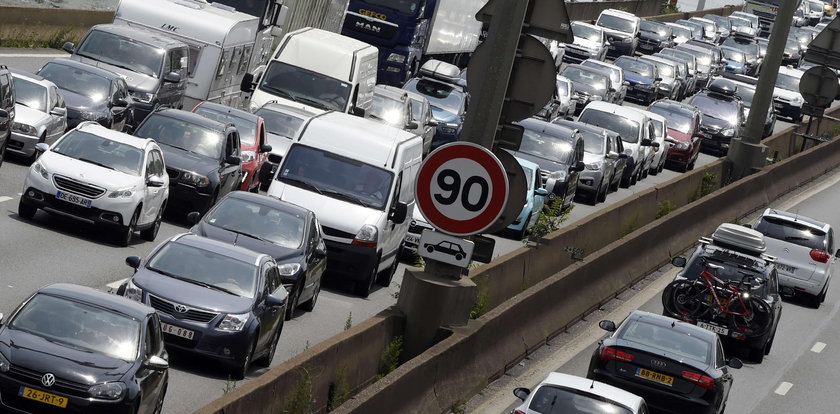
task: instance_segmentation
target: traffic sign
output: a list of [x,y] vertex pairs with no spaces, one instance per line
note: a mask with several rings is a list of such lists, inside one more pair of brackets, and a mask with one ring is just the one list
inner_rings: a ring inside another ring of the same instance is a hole
[[422,234],[418,248],[418,252],[420,256],[440,262],[446,263],[465,268],[469,265],[474,247],[473,242],[460,238],[451,236],[429,229],[425,229]]
[[831,69],[825,66],[816,66],[807,70],[802,76],[799,83],[799,91],[806,102],[816,107],[827,107],[834,101],[837,94],[838,86],[838,81],[837,74]]
[[479,145],[467,142],[454,142],[440,147],[431,153],[422,164],[416,182],[416,194],[417,206],[430,224],[441,231],[453,235],[463,236],[481,233],[495,222],[504,209],[508,198],[508,179],[503,165],[491,151]]
[[835,69],[840,69],[840,19],[834,19],[810,42],[803,59],[806,61],[825,65]]

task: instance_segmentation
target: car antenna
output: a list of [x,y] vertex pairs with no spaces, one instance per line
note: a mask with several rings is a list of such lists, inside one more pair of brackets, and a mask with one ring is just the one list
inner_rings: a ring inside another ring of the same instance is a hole
[[594,380],[593,378],[590,386],[590,389],[594,389],[595,378]]
[[675,326],[676,320],[673,320],[671,324],[671,327],[674,328]]

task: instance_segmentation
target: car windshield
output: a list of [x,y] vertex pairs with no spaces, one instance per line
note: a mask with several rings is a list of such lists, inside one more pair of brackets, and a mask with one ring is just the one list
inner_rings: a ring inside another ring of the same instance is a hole
[[665,117],[668,121],[668,128],[676,130],[682,133],[690,133],[690,130],[692,122],[692,117],[681,111],[668,109],[654,104],[654,105],[650,107],[649,111]]
[[52,82],[61,89],[80,95],[87,97],[94,102],[103,102],[109,98],[111,81],[108,79],[93,73],[77,68],[61,64],[51,62],[46,64],[37,74]]
[[143,151],[135,147],[117,142],[100,136],[77,130],[72,130],[63,137],[51,150],[52,152],[127,174],[136,176],[140,175],[143,163]]
[[744,55],[741,51],[728,48],[722,48],[723,54],[726,59],[740,63],[744,63],[745,59]]
[[579,132],[583,139],[584,143],[584,151],[591,154],[602,155],[605,153],[607,137],[605,135],[590,131],[583,130]]
[[826,232],[803,224],[788,220],[769,216],[761,218],[754,228],[765,236],[813,249],[825,249]]
[[642,31],[654,33],[658,35],[663,37],[670,36],[670,30],[668,26],[663,23],[658,22],[649,20],[641,20],[640,30]]
[[684,20],[680,20],[675,23],[677,23],[686,27],[690,29],[692,33],[692,37],[698,37],[702,36],[703,32],[703,26],[695,22],[692,22]]
[[366,0],[365,3],[382,7],[397,11],[403,13],[410,14],[414,14],[419,8],[418,1],[414,0]]
[[576,22],[572,22],[571,26],[574,37],[577,37],[585,39],[596,42],[601,42],[602,38],[602,32],[600,29],[594,28],[590,26],[581,24]]
[[692,33],[690,29],[684,26],[669,26],[672,30],[672,32],[675,38],[678,38],[689,39],[692,37]]
[[403,88],[410,91],[416,92],[427,97],[433,109],[442,110],[454,114],[459,114],[465,96],[458,88],[452,85],[428,79],[411,79]]
[[192,123],[162,115],[154,114],[147,118],[136,132],[136,136],[155,139],[159,144],[180,149],[204,156],[216,159],[220,158],[225,139],[224,134],[220,131],[209,129]]
[[709,20],[712,20],[718,27],[722,27],[727,30],[731,29],[731,25],[728,18],[723,16],[716,15],[712,15],[710,14],[703,17]]
[[76,51],[77,55],[98,61],[138,73],[156,78],[160,77],[166,50],[112,33],[99,30],[93,30],[83,40]]
[[[728,46],[739,50],[746,55],[745,58],[756,59],[760,52],[758,44],[754,43],[745,42],[741,42],[731,39],[727,39],[723,44],[723,46]],[[723,48],[724,52],[727,50]]]
[[10,328],[26,332],[45,339],[49,342],[89,352],[101,354],[124,361],[134,361],[138,355],[141,326],[139,320],[102,308],[62,297],[39,293],[26,303],[9,324]]
[[596,25],[611,29],[617,30],[622,32],[631,33],[635,32],[635,22],[629,19],[602,13],[599,17],[597,21]]
[[739,104],[735,101],[729,101],[711,98],[706,95],[700,94],[693,97],[689,103],[699,109],[703,116],[726,121],[733,125],[738,125]]
[[712,344],[703,339],[673,329],[670,324],[664,327],[638,320],[627,320],[618,334],[618,338],[663,351],[678,355],[685,358],[705,364],[709,364],[712,359]]
[[526,128],[524,131],[522,140],[519,151],[523,153],[531,155],[562,164],[567,164],[571,162],[573,151],[572,143],[569,139],[545,134]]
[[631,58],[624,57],[620,57],[614,61],[614,64],[622,68],[627,72],[631,72],[636,73],[646,78],[653,78],[654,68],[652,64]]
[[266,129],[268,133],[291,138],[295,137],[302,126],[305,120],[287,113],[276,111],[264,107],[259,109],[254,113],[257,115],[263,117]]
[[362,162],[319,149],[303,145],[293,145],[281,166],[277,179],[287,184],[304,188],[323,195],[366,207],[383,211],[389,198],[393,176],[391,172]]
[[367,113],[368,117],[381,121],[385,123],[399,128],[403,128],[406,120],[405,107],[404,102],[382,95],[376,94],[373,95],[372,105]]
[[15,92],[15,99],[16,103],[43,112],[47,112],[47,89],[39,84],[17,77],[13,77],[13,80]]
[[207,216],[204,220],[211,225],[232,231],[241,232],[259,239],[265,240],[281,246],[293,249],[299,248],[303,240],[304,228],[304,217],[288,213],[273,207],[261,204],[249,202],[238,198],[228,197],[216,206]]
[[623,141],[631,144],[639,142],[639,136],[640,126],[638,122],[629,119],[622,116],[597,110],[592,109],[590,110],[584,110],[578,121],[584,123],[597,126],[618,133]]
[[696,58],[698,69],[703,68],[700,72],[708,73],[710,69],[712,61],[710,54],[704,51],[699,50],[695,49],[687,49],[682,49],[682,50],[692,55]]
[[607,90],[608,76],[602,73],[577,67],[569,66],[564,69],[561,73],[562,76],[567,78],[574,82],[582,84],[588,85],[599,91],[603,91]]
[[257,125],[255,120],[243,118],[227,112],[223,112],[213,109],[207,108],[202,105],[197,108],[195,112],[207,118],[212,119],[225,124],[229,123],[233,123],[239,133],[241,145],[246,146],[251,146],[255,145],[257,132],[256,131]]
[[261,83],[258,88],[267,93],[324,110],[333,110],[344,112],[350,97],[351,87],[349,83],[279,61],[275,60],[270,63]]
[[148,260],[146,268],[164,275],[236,296],[251,298],[255,296],[258,266],[252,262],[246,262],[210,251],[176,242],[168,242]]
[[674,66],[664,62],[644,59],[647,61],[654,64],[656,67],[658,76],[664,79],[671,79],[675,78],[675,70]]
[[799,86],[800,78],[795,76],[779,73],[777,77],[775,86],[779,88],[799,93]]
[[535,392],[528,407],[529,412],[533,412],[541,414],[593,414],[597,413],[622,414],[632,414],[631,410],[624,406],[605,397],[580,390],[553,385],[542,385]]

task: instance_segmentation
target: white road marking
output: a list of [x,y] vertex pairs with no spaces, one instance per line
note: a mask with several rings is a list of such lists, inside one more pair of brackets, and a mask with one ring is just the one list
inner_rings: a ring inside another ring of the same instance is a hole
[[788,382],[781,382],[775,391],[776,394],[783,396],[785,396],[789,391],[792,388],[793,384]]
[[812,352],[816,353],[820,353],[826,346],[826,344],[821,342],[816,342],[811,349]]
[[4,196],[0,196],[0,203],[3,202],[7,201],[12,199],[12,197]]
[[25,54],[21,54],[12,53],[8,54],[0,54],[0,57],[7,58],[49,58],[62,57],[66,57],[70,54],[64,53],[43,53]]

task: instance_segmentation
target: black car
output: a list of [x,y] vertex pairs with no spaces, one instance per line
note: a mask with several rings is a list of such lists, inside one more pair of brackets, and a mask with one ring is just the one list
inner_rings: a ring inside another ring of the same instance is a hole
[[557,199],[561,200],[561,210],[565,209],[572,204],[577,189],[580,173],[585,167],[583,162],[584,152],[584,142],[579,132],[573,129],[532,118],[515,123],[524,128],[522,140],[519,150],[511,153],[516,156],[535,163],[539,166],[543,186],[549,193],[547,198],[546,205],[550,205]]
[[170,178],[170,202],[167,207],[181,210],[207,212],[219,198],[240,187],[242,175],[239,132],[232,123],[225,124],[206,118],[198,114],[175,109],[165,109],[154,112],[143,121],[135,132],[136,136],[155,139],[163,151],[167,172]]
[[116,413],[160,413],[169,381],[167,354],[162,339],[160,320],[154,309],[92,288],[68,284],[54,284],[40,289],[14,310],[9,318],[0,328],[0,412],[109,414]]
[[743,363],[737,358],[726,359],[720,339],[716,334],[690,324],[667,317],[637,310],[632,312],[618,327],[613,321],[601,321],[600,328],[613,333],[601,341],[591,357],[587,378],[613,385],[644,398],[653,410],[679,414],[690,413],[715,414],[723,412],[733,383],[733,377],[730,368],[739,369]]
[[3,159],[5,154],[5,150],[10,140],[11,136],[12,127],[14,123],[15,113],[15,105],[16,99],[13,79],[11,73],[5,65],[0,65],[0,165],[2,165]]
[[638,50],[641,54],[652,54],[674,45],[672,29],[664,23],[645,19],[642,18],[640,28]]
[[616,89],[611,83],[610,75],[607,72],[587,66],[576,64],[571,64],[565,66],[558,75],[565,77],[573,83],[575,91],[579,96],[575,114],[577,116],[590,101],[599,101],[612,102]]
[[710,84],[709,89],[690,98],[687,103],[697,108],[702,114],[700,129],[702,137],[701,148],[715,154],[724,155],[728,152],[731,139],[740,135],[745,120],[741,100],[734,95],[737,88],[732,82],[724,79],[717,79]]
[[286,310],[286,320],[290,319],[300,304],[307,312],[314,309],[321,287],[322,276],[326,266],[326,246],[323,240],[323,232],[313,212],[301,207],[272,197],[240,191],[235,191],[220,200],[217,205],[201,219],[198,212],[190,213],[189,220],[195,224],[190,231],[195,234],[229,243],[272,256],[278,264],[278,269],[283,284],[289,293],[289,298]]
[[134,101],[129,94],[126,82],[120,75],[110,71],[68,59],[56,58],[44,65],[37,74],[54,83],[61,90],[67,109],[67,130],[73,129],[80,123],[84,121],[95,121],[108,128],[123,132],[127,125],[132,125],[134,117]]
[[244,378],[252,362],[268,367],[273,358],[284,323],[284,317],[288,294],[281,281],[279,267],[269,255],[191,234],[179,234],[154,248],[143,267],[138,256],[127,257],[126,263],[136,270],[134,275],[118,289],[118,293],[154,308],[160,316],[164,342],[168,347],[218,359],[231,370],[236,379]]

